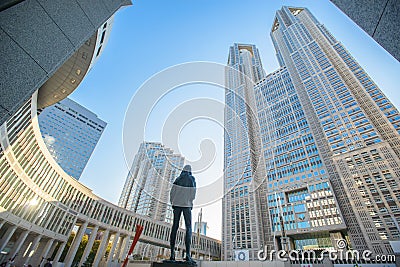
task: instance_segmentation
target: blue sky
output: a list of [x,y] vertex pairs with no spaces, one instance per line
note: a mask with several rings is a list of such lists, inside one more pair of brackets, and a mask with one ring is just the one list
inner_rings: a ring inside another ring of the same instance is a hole
[[[153,75],[173,65],[194,61],[207,61],[226,64],[229,46],[235,42],[252,43],[259,48],[264,68],[268,74],[277,69],[278,65],[269,33],[273,22],[275,11],[283,5],[292,6],[307,7],[350,52],[395,105],[400,106],[400,95],[397,84],[400,84],[400,64],[328,0],[288,1],[238,1],[186,0],[166,1],[140,0],[134,2],[132,6],[120,10],[116,15],[109,41],[98,61],[71,98],[94,112],[108,124],[80,180],[97,194],[113,203],[117,203],[128,171],[123,154],[122,133],[125,114],[131,99],[138,88]],[[214,172],[222,171],[223,144],[222,128],[213,122],[198,121],[186,126],[182,132],[180,151],[185,157],[192,158],[199,157],[199,139],[209,138],[215,142],[217,159],[213,167]],[[207,97],[223,102],[223,90],[209,86],[186,86],[165,98],[152,114],[155,124],[177,104],[177,99],[183,101],[192,97]],[[209,232],[212,237],[220,238],[221,222],[221,207],[219,202],[203,208],[203,219],[209,223]],[[156,125],[148,131],[148,138],[157,139],[160,125]],[[138,131],[144,130],[138,126]]]

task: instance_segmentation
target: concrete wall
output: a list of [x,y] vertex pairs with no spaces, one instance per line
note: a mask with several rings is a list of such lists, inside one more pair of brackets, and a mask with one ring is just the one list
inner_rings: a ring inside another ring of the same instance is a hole
[[399,32],[400,24],[400,20],[399,16],[400,12],[400,0],[330,0],[357,24],[367,33],[371,36],[385,49],[395,58],[400,61],[400,30]]
[[0,71],[2,78],[0,85],[0,125],[24,103],[68,58],[88,40],[103,23],[123,5],[131,4],[131,0],[87,0],[83,1],[73,0],[66,2],[62,0],[26,0],[6,8],[0,14],[0,52],[1,56]]

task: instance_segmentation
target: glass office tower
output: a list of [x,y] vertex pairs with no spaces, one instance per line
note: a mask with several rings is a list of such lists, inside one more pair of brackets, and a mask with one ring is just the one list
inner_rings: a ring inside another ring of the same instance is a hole
[[122,207],[148,217],[152,218],[157,221],[164,221],[172,223],[173,217],[172,208],[169,202],[169,192],[173,182],[179,176],[184,164],[184,157],[178,154],[174,154],[173,150],[167,148],[160,143],[154,142],[143,142],[140,146],[128,175],[122,192],[119,201],[118,205]]
[[[393,254],[392,244],[400,241],[400,116],[398,111],[344,47],[306,8],[285,7],[277,11],[271,31],[271,36],[281,68],[266,76],[263,71],[258,51],[254,45],[235,45],[231,47],[228,61],[225,120],[225,165],[223,211],[223,258],[227,260],[233,259],[235,249],[250,249],[250,259],[255,259],[252,249],[266,245],[270,249],[323,249],[336,248],[339,240],[345,239],[348,248],[361,251],[370,250],[375,254]],[[250,187],[255,180],[258,191]],[[253,118],[255,108],[258,119]]]
[[107,123],[97,117],[97,115],[87,109],[69,98],[66,98],[51,106],[46,108],[40,113],[38,117],[41,133],[47,147],[50,153],[63,170],[78,181],[101,136],[107,124]]
[[270,231],[269,222],[261,216],[262,205],[266,206],[265,195],[261,192],[262,188],[258,186],[263,178],[261,158],[261,142],[259,134],[253,86],[265,76],[258,50],[254,45],[246,44],[235,44],[230,48],[226,74],[225,112],[224,171],[224,195],[222,203],[223,207],[223,231],[222,235],[223,259],[234,260],[237,250],[248,250],[250,260],[256,260],[258,251],[263,245],[264,240],[270,237],[264,233]]
[[399,186],[400,168],[400,116],[398,111],[389,101],[378,87],[344,47],[306,8],[283,7],[276,15],[271,32],[272,38],[280,65],[286,68],[292,80],[305,116],[315,140],[315,144],[342,212],[352,248],[362,251],[368,249],[377,254],[393,253],[390,241],[399,241],[400,203],[400,190]]
[[320,249],[336,249],[338,240],[347,239],[346,227],[330,182],[328,172],[317,146],[315,138],[297,93],[287,69],[284,67],[270,74],[255,86],[259,120],[263,145],[266,174],[266,180],[264,184],[267,188],[268,209],[263,216],[270,217],[272,224],[272,233],[275,238],[274,249],[295,249],[299,250]]

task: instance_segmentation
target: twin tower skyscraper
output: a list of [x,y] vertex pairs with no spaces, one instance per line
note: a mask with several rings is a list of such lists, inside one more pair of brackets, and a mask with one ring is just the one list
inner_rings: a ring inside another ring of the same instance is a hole
[[277,11],[270,34],[275,48],[280,68],[271,74],[265,75],[257,48],[248,44],[235,44],[230,48],[226,74],[225,114],[224,175],[222,258],[226,260],[234,259],[236,250],[248,250],[250,260],[256,260],[258,251],[265,246],[269,249],[313,249],[317,250],[342,248],[345,243],[347,249],[370,250],[376,254],[393,254],[393,247],[400,239],[400,116],[398,111],[344,47],[306,8],[284,7]]

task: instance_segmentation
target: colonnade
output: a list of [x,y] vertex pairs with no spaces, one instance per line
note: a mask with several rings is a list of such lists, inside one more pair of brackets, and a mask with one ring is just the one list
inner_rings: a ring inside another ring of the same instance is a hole
[[[14,257],[16,265],[30,264],[34,266],[43,265],[46,261],[41,259],[52,257],[54,267],[63,256],[64,266],[71,266],[81,243],[82,238],[85,234],[89,235],[88,241],[78,266],[83,266],[96,240],[101,240],[95,256],[93,266],[105,260],[106,264],[121,261],[126,256],[127,250],[135,233],[136,224],[144,227],[140,242],[154,245],[161,248],[168,248],[171,225],[167,223],[155,221],[117,206],[95,195],[92,190],[66,174],[50,155],[42,139],[37,118],[37,110],[36,105],[37,93],[26,103],[7,122],[0,126],[0,263]],[[203,255],[210,255],[215,258],[220,258],[221,243],[217,240],[201,235],[199,253]],[[184,230],[179,228],[177,237],[180,250],[184,249]],[[69,238],[73,232],[77,232],[65,256],[62,255]],[[192,243],[197,244],[197,236],[193,235]],[[106,249],[110,245],[110,252],[106,254]]]

